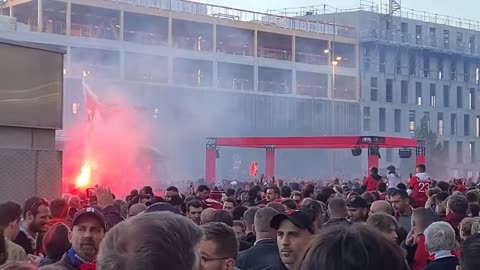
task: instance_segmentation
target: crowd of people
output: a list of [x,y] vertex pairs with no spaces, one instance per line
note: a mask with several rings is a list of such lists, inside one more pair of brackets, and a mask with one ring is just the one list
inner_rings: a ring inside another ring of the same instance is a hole
[[108,187],[98,187],[84,199],[76,195],[65,194],[60,198],[50,201],[37,197],[28,198],[22,206],[14,202],[4,202],[0,204],[0,251],[0,269],[125,270],[129,269],[204,270],[383,270],[480,270],[480,187],[473,183],[433,181],[429,176],[424,165],[419,165],[410,180],[402,183],[392,165],[386,178],[380,177],[377,168],[373,168],[363,184],[337,181],[327,184],[274,181],[265,183],[252,182],[244,189],[219,188],[200,185],[183,194],[176,186],[168,187],[162,196],[157,196],[149,186],[131,192],[125,199],[116,199]]

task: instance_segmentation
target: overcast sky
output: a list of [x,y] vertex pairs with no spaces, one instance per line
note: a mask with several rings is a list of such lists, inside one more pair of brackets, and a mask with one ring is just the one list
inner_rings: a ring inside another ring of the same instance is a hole
[[[319,5],[325,4],[339,8],[353,8],[359,6],[360,0],[193,0],[195,1],[226,6],[264,12],[268,9],[277,9],[289,7],[293,7]],[[413,9],[435,13],[480,21],[480,14],[479,9],[480,5],[480,1],[476,0],[402,0],[402,6]],[[373,0],[372,2],[378,3],[382,2],[379,0]],[[383,4],[389,1],[387,0],[383,0]]]

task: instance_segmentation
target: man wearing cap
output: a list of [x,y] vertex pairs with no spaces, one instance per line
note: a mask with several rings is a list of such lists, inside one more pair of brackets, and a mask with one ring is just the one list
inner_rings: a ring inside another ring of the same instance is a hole
[[355,223],[356,222],[364,222],[367,220],[368,216],[368,205],[367,201],[360,196],[356,195],[354,195],[347,199],[347,209],[350,221]]
[[67,251],[59,262],[53,265],[59,268],[69,270],[91,270],[95,269],[95,262],[100,243],[104,237],[106,229],[105,219],[103,214],[98,210],[94,208],[84,208],[76,213],[72,221],[73,227],[71,233],[70,231],[69,239],[72,245],[69,251]]
[[273,229],[277,230],[277,245],[279,250],[281,261],[283,264],[284,268],[291,270],[298,269],[308,246],[308,243],[314,234],[315,231],[312,217],[306,212],[302,210],[290,210],[284,213],[276,215],[271,220],[270,224]]

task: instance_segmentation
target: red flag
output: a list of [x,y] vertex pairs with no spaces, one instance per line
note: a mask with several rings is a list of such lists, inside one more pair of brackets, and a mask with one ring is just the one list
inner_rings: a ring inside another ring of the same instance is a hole
[[94,117],[96,112],[100,106],[100,103],[97,96],[95,95],[89,86],[86,82],[84,78],[82,78],[82,84],[83,92],[85,99],[88,121],[91,124],[93,124]]
[[251,164],[250,169],[250,175],[252,176],[256,176],[257,174],[257,162],[253,161]]

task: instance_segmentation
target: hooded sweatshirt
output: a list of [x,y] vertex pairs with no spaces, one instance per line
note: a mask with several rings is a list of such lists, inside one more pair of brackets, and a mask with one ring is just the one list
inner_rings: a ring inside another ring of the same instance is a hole
[[367,191],[376,191],[379,183],[383,182],[382,177],[378,175],[371,174],[371,175],[367,177],[365,181],[365,185],[367,186]]
[[387,174],[388,186],[389,187],[391,187],[396,188],[399,183],[400,185],[401,181],[400,177],[395,171],[391,171]]
[[429,175],[428,174],[424,172],[425,173],[418,173],[410,179],[409,186],[409,193],[414,200],[415,202],[414,206],[417,207],[424,207],[428,199],[427,194],[428,189],[429,189],[432,184],[432,182]]

